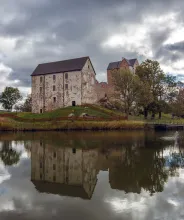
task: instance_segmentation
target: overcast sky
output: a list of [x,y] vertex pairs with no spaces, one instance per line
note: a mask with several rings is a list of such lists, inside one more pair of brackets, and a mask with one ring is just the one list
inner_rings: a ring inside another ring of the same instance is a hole
[[0,92],[6,86],[10,85],[19,87],[21,91],[25,94],[30,92],[31,80],[30,75],[39,63],[67,59],[84,56],[90,56],[97,74],[98,81],[106,81],[106,70],[109,62],[121,60],[122,57],[131,58],[138,58],[139,62],[147,58],[158,60],[165,72],[179,75],[180,79],[184,78],[184,7],[184,0],[178,0],[87,0],[33,0],[29,1],[25,0],[0,0],[1,5],[0,10],[1,17],[0,22]]

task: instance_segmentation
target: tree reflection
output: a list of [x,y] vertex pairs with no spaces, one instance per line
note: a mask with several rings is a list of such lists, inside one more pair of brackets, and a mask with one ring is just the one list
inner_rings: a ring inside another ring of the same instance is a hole
[[20,153],[19,153],[14,149],[12,147],[12,142],[8,141],[3,141],[2,144],[0,151],[0,157],[4,164],[8,166],[10,166],[14,164],[17,164],[19,162],[20,158]]
[[164,188],[164,185],[170,175],[176,175],[177,171],[178,164],[176,160],[172,162],[170,166],[166,168],[166,159],[161,154],[161,149],[156,148],[152,148],[148,149],[144,148],[135,149],[134,147],[126,147],[124,153],[124,158],[119,163],[115,163],[110,167],[109,172],[109,178],[111,187],[114,189],[124,190],[127,194],[129,192],[140,193],[142,189],[149,191],[151,195],[156,192],[162,192]]

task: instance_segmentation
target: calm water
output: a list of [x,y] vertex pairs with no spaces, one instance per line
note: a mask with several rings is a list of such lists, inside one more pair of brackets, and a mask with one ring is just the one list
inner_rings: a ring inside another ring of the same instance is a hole
[[47,133],[20,133],[16,134],[8,133],[0,133],[0,220],[6,219],[11,220],[19,219],[32,220],[41,219],[45,220],[50,219],[77,220],[111,220],[116,219],[131,220],[184,219],[184,133],[180,132],[172,132],[156,133],[152,132],[107,132],[63,133],[59,132]]

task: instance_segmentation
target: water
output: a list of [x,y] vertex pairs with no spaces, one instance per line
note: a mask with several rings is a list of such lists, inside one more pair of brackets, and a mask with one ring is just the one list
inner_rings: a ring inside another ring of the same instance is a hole
[[156,133],[152,131],[146,132],[123,132],[97,132],[63,133],[59,132],[47,133],[0,133],[0,220],[6,219],[11,220],[20,219],[29,220],[44,219],[42,220],[55,219],[59,219],[70,220],[74,219],[95,220],[129,220],[184,219],[184,132],[168,132]]

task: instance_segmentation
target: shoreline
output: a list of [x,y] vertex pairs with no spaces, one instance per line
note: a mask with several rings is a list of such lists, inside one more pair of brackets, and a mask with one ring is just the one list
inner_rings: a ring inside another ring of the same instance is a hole
[[150,126],[147,126],[145,122],[139,121],[132,121],[124,120],[122,121],[62,121],[35,123],[28,123],[12,121],[0,122],[0,131],[6,132],[7,131],[12,131],[16,132],[21,131],[28,131],[32,132],[39,131],[91,131],[95,131],[116,130],[145,130],[150,129]]
[[184,124],[154,123],[150,123],[142,121],[123,120],[103,121],[54,121],[37,122],[33,123],[19,122],[12,120],[7,120],[3,121],[0,121],[0,132],[25,132],[25,131],[29,132],[50,131],[102,131],[125,130],[129,131],[138,130],[154,130],[158,131],[175,130],[184,130]]

